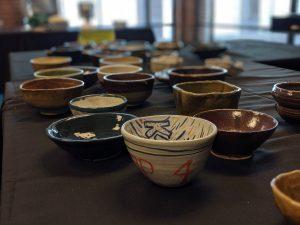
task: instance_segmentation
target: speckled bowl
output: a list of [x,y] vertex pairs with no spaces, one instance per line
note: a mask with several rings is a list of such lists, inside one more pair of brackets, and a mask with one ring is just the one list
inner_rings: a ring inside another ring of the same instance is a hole
[[212,154],[217,157],[232,160],[243,160],[251,158],[253,155],[255,150],[265,142],[274,132],[277,127],[278,123],[272,116],[262,113],[249,110],[237,109],[217,109],[200,113],[194,116],[208,120],[215,124],[219,130],[213,146]]
[[[118,112],[123,111],[126,107],[127,103],[127,99],[124,97],[119,95],[107,94],[95,94],[91,95],[87,95],[78,97],[73,99],[69,102],[69,106],[73,115],[91,114],[95,113],[112,112]],[[105,99],[106,97],[106,101],[111,101],[112,98],[120,100],[120,103],[113,105],[103,105],[102,101],[104,97]],[[88,104],[90,105],[85,105]]]
[[281,174],[274,178],[271,182],[271,186],[275,200],[276,204],[283,215],[287,220],[293,224],[298,225],[300,224],[300,170],[293,171]]
[[184,185],[195,178],[198,172],[203,168],[217,132],[216,126],[212,123],[206,120],[191,117],[175,115],[158,115],[154,116],[144,117],[131,120],[125,123],[122,127],[121,131],[125,141],[128,150],[135,164],[145,176],[158,185],[170,187],[176,187]]
[[50,57],[41,57],[35,58],[30,60],[30,62],[34,71],[38,71],[39,70],[56,68],[60,67],[64,67],[69,66],[72,61],[72,58],[70,57],[48,56]]
[[177,110],[180,114],[187,115],[194,115],[200,112],[214,109],[231,108],[237,108],[239,101],[241,93],[241,88],[238,87],[223,81],[200,81],[196,82],[192,82],[180,83],[173,86],[173,92],[175,97],[175,101]]
[[121,132],[121,126],[128,120],[135,118],[133,115],[121,113],[99,113],[101,114],[84,115],[65,118],[51,124],[46,130],[48,137],[60,147],[76,157],[84,160],[93,161],[97,161],[111,158],[120,154],[125,147]]

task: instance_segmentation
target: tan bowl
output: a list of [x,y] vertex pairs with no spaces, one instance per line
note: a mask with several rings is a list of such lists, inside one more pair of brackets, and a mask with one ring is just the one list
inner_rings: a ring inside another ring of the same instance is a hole
[[59,114],[64,113],[68,110],[68,104],[70,100],[81,95],[82,91],[84,87],[84,82],[76,79],[68,78],[48,78],[44,79],[40,79],[30,80],[25,82],[20,85],[20,90],[21,90],[24,101],[30,105],[40,110],[41,114],[48,115],[55,115]]
[[[182,65],[183,63],[183,58],[182,58],[178,56],[162,56],[160,57],[156,57],[152,58],[150,64],[150,68],[152,72],[156,72],[160,71],[174,67],[178,67]],[[160,61],[161,57],[165,57],[175,58],[178,60],[175,62],[165,62],[161,60]]]
[[117,57],[107,57],[100,59],[100,65],[102,66],[118,64],[127,64],[131,65],[142,66],[143,64],[143,59],[138,57],[132,56],[119,56]]
[[83,75],[84,71],[82,69],[73,67],[59,67],[61,68],[56,68],[50,69],[40,70],[34,73],[34,77],[39,79],[42,78],[72,78],[76,79],[83,80]]
[[294,224],[299,225],[300,223],[300,170],[296,170],[291,172],[281,174],[274,178],[271,182],[271,186],[274,196],[276,204],[280,210],[283,215],[291,222]]
[[192,116],[200,112],[214,109],[231,108],[237,108],[239,101],[241,93],[241,88],[223,81],[198,81],[196,82],[192,82],[180,83],[173,86],[174,95],[176,104],[177,111],[181,114],[186,115],[190,115]]
[[121,74],[136,73],[141,72],[143,69],[140,67],[132,65],[120,64],[115,64],[113,65],[109,65],[100,67],[98,70],[98,78],[101,83],[103,82],[103,78],[105,75],[116,74]]
[[38,71],[39,70],[56,68],[60,67],[64,67],[69,66],[72,61],[72,58],[70,57],[58,57],[50,56],[48,57],[42,57],[31,59],[30,62],[34,71]]

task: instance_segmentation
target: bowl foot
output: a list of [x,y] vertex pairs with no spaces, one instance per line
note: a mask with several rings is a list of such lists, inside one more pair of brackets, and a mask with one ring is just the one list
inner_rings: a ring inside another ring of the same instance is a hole
[[212,150],[211,153],[214,156],[221,159],[236,161],[245,160],[251,159],[254,156],[252,155],[247,156],[237,155],[226,155],[218,153],[217,153]]

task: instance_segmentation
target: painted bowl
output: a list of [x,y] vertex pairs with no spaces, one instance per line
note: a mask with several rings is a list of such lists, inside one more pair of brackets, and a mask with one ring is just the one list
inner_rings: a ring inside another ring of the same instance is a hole
[[61,68],[56,68],[50,69],[40,70],[34,73],[34,77],[37,78],[71,78],[83,80],[83,76],[84,72],[82,69],[71,67],[63,67]]
[[238,108],[238,105],[241,93],[241,88],[238,87],[223,81],[199,81],[193,82],[180,83],[173,86],[173,91],[175,98],[176,106],[177,110],[180,114],[187,115],[194,115],[200,112],[214,109],[231,108]]
[[217,109],[200,113],[194,116],[197,117],[202,118],[210,121],[216,125],[218,129],[218,133],[213,145],[212,154],[217,157],[232,160],[241,160],[250,159],[253,155],[255,150],[265,142],[274,132],[277,127],[278,123],[276,119],[269,115],[255,111],[239,109]]
[[155,78],[153,75],[144,73],[133,73],[129,74],[123,73],[125,74],[116,74],[108,75],[104,76],[103,81],[103,86],[107,93],[118,94],[124,96],[128,101],[128,105],[133,106],[142,104],[145,101],[151,96],[153,88]]
[[41,57],[35,58],[30,60],[30,62],[34,71],[56,68],[69,66],[71,64],[72,60],[72,58],[70,57],[48,56],[50,57]]
[[286,122],[295,123],[300,123],[300,109],[289,108],[276,104],[275,106],[278,113]]
[[298,109],[300,110],[300,82],[286,82],[282,83],[279,83],[275,84],[272,90],[272,95],[279,105],[284,107]]
[[175,115],[159,115],[155,116],[144,117],[131,120],[125,123],[122,127],[121,131],[123,136],[129,153],[134,162],[143,174],[153,182],[159,185],[169,187],[176,187],[184,185],[194,179],[199,171],[203,168],[217,132],[216,126],[212,123],[206,120],[191,117]]
[[193,81],[214,80],[225,80],[225,76],[226,76],[228,72],[226,69],[218,67],[206,66],[185,66],[183,67],[173,68],[168,71],[170,79],[171,84],[173,85],[179,83]]
[[127,99],[124,97],[119,95],[105,94],[94,94],[92,95],[87,95],[78,97],[73,99],[69,102],[69,106],[73,115],[91,114],[95,113],[112,112],[119,112],[125,110],[127,103]]
[[107,65],[122,64],[126,64],[139,66],[143,66],[143,59],[135,56],[113,56],[109,57],[105,57],[100,59],[100,65],[103,66]]
[[47,79],[37,79],[24,82],[20,85],[20,89],[22,93],[23,98],[25,102],[34,107],[39,109],[40,113],[46,115],[55,115],[67,112],[68,110],[68,104],[70,100],[81,95],[84,87],[84,82],[76,79],[68,78],[51,78]]
[[78,63],[82,61],[82,49],[81,47],[69,46],[56,46],[58,47],[53,47],[48,50],[47,53],[48,56],[56,56],[71,57],[73,63]]
[[93,86],[98,80],[98,75],[97,77],[98,72],[98,68],[97,67],[89,66],[75,66],[75,67],[80,69],[83,70],[83,79],[86,88]]
[[274,178],[271,182],[271,186],[275,200],[275,202],[282,214],[287,220],[293,224],[298,225],[300,224],[300,170],[293,171],[281,174]]
[[98,70],[98,78],[101,83],[103,82],[103,77],[106,75],[116,74],[131,73],[137,73],[142,71],[144,69],[141,67],[135,66],[133,65],[119,64],[115,64],[113,65],[109,65],[100,67]]
[[84,55],[90,59],[93,65],[94,66],[98,67],[100,66],[100,62],[101,58],[105,57],[114,56],[128,56],[132,54],[129,52],[118,50],[114,50],[104,49],[102,50],[87,50],[83,52],[83,56]]
[[83,115],[70,117],[59,120],[51,124],[46,130],[48,137],[60,147],[76,157],[85,160],[93,161],[102,160],[114,157],[120,154],[123,148],[125,149],[124,141],[121,134],[121,126],[128,120],[135,118],[133,115],[121,113],[103,113],[101,114]]

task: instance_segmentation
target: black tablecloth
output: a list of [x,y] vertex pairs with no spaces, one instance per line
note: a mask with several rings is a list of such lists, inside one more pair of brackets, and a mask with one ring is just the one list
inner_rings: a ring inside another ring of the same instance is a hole
[[[51,225],[86,225],[90,224],[113,225],[133,225],[137,224],[150,225],[156,224],[179,225],[185,224],[228,225],[238,224],[249,225],[267,224],[272,225],[281,225],[286,224],[273,202],[269,181],[279,173],[300,168],[299,148],[300,132],[299,126],[285,123],[277,114],[274,109],[274,103],[269,92],[273,84],[279,80],[299,80],[299,73],[250,62],[246,62],[246,71],[238,77],[230,78],[226,80],[242,87],[243,91],[239,107],[268,113],[279,120],[279,127],[271,138],[257,150],[252,162],[235,162],[223,161],[209,156],[204,170],[200,172],[198,178],[188,186],[176,189],[161,188],[152,183],[142,175],[134,165],[126,153],[116,159],[94,164],[78,161],[58,147],[48,139],[45,133],[45,128],[54,120],[40,116],[35,110],[24,104],[20,98],[17,83],[6,83],[5,101],[3,112],[3,128],[4,134],[3,157],[2,196],[2,225],[9,225]],[[127,110],[138,116],[176,113],[173,98],[169,88],[166,84],[156,83],[153,94],[143,107]],[[99,86],[96,91],[101,91]]]

